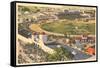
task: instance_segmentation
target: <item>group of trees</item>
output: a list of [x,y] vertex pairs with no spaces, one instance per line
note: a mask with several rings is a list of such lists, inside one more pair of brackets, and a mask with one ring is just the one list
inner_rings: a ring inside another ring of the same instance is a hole
[[48,54],[47,56],[47,60],[50,61],[65,61],[73,59],[74,56],[71,54],[72,53],[65,48],[63,47],[60,47],[53,49],[57,52],[51,55],[52,54]]
[[27,12],[25,11],[29,12],[34,13],[41,11],[40,10],[39,8],[35,6],[36,7],[32,6],[19,6],[18,10],[20,11],[18,12]]
[[[54,48],[55,52],[54,54],[50,54],[46,53],[40,48],[36,45],[32,44],[28,44],[30,43],[26,44],[24,44],[26,45],[22,47],[23,49],[24,55],[25,53],[27,57],[34,62],[46,62],[59,61],[65,61],[73,59],[74,56],[72,55],[70,51],[69,52],[66,48],[59,46],[61,47],[58,47]],[[23,59],[26,58],[21,56],[23,55],[19,55],[19,63],[25,63],[23,62],[28,63],[25,61],[28,59]],[[33,56],[32,57],[32,55],[33,55]],[[34,56],[35,56],[35,57],[34,58]],[[37,56],[38,56],[38,57],[37,58]],[[40,57],[40,58],[39,59],[39,57]],[[24,60],[24,61],[23,61],[23,60]]]

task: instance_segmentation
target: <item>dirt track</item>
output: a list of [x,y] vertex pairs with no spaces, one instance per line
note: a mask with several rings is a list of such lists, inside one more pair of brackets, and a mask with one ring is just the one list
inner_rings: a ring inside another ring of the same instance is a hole
[[60,36],[64,36],[64,34],[55,33],[46,31],[46,30],[41,29],[39,25],[37,24],[33,24],[29,26],[30,29],[34,31],[42,33],[43,32],[44,32],[48,35],[53,35]]

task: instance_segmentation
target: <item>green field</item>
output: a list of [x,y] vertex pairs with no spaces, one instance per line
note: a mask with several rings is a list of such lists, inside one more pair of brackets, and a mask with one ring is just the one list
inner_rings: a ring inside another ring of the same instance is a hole
[[48,31],[57,33],[61,33],[62,34],[67,33],[73,35],[78,35],[82,34],[86,33],[84,34],[88,33],[91,34],[95,34],[95,23],[82,23],[84,22],[80,23],[66,22],[53,22],[49,23],[45,23],[41,25],[41,28]]

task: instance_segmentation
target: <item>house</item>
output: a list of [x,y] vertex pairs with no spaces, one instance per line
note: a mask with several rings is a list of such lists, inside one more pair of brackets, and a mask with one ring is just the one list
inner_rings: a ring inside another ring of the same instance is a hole
[[32,33],[30,31],[23,29],[19,29],[18,32],[19,34],[27,38],[31,38]]
[[42,35],[43,42],[46,43],[48,39],[48,37],[45,32],[39,33],[40,32],[35,32],[33,33],[34,37],[34,40],[37,41],[38,41],[39,37],[39,35]]
[[87,44],[83,47],[85,48],[85,52],[90,55],[95,55],[95,46],[90,44]]
[[95,43],[95,37],[93,36],[94,37],[90,36],[89,36],[81,35],[83,36],[75,37],[74,36],[74,40],[81,43],[87,43],[85,42],[91,43]]

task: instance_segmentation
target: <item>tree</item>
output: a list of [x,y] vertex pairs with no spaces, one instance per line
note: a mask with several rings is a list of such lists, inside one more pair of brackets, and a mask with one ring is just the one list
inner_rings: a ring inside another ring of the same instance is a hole
[[22,10],[22,11],[26,12],[24,11],[30,11],[30,9],[26,7],[23,7]]

